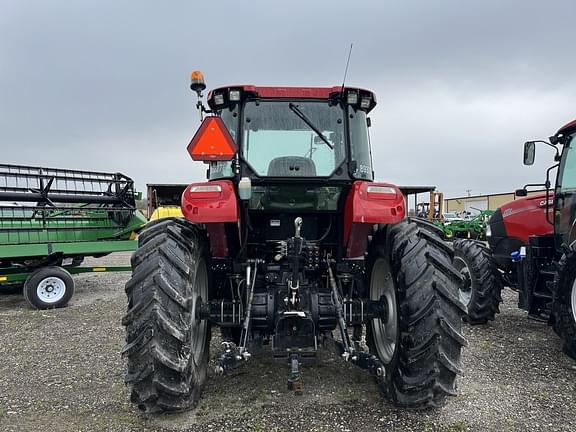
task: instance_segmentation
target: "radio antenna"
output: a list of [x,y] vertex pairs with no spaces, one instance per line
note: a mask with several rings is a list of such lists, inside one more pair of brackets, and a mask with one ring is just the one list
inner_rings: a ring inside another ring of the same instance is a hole
[[344,91],[345,83],[350,60],[353,47],[353,43],[351,43],[346,64],[341,91],[341,93]]

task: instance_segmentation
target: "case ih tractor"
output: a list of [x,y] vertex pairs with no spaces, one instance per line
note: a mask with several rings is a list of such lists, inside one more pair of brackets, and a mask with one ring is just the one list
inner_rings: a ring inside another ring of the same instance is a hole
[[183,218],[162,219],[150,224],[139,237],[139,248],[132,257],[133,276],[126,286],[129,310],[125,316],[127,373],[125,379],[132,389],[131,400],[141,409],[149,412],[183,410],[195,406],[207,377],[211,327],[220,326],[224,344],[215,372],[224,373],[247,362],[256,348],[267,344],[266,353],[289,365],[288,389],[302,392],[301,367],[314,359],[322,346],[335,348],[344,361],[350,362],[372,373],[391,400],[399,406],[421,408],[441,406],[455,391],[461,348],[466,342],[461,333],[461,320],[464,308],[457,298],[461,275],[452,267],[453,250],[439,238],[437,229],[429,222],[406,219],[405,198],[395,185],[373,181],[367,114],[377,105],[373,92],[351,87],[307,88],[236,86],[219,88],[208,93],[206,108],[200,98],[205,87],[201,73],[193,72],[191,88],[199,94],[198,108],[207,115],[187,149],[194,159],[208,163],[208,182],[189,184],[182,196]]
[[[549,141],[528,141],[524,148],[524,164],[529,165],[534,163],[535,143],[543,143],[556,149],[555,164],[548,169],[545,183],[527,185],[522,189],[516,191],[516,195],[525,197],[511,202],[499,208],[490,220],[487,235],[489,249],[479,242],[459,240],[454,243],[455,255],[455,265],[466,279],[459,296],[468,309],[466,319],[475,325],[494,319],[501,299],[500,292],[505,285],[519,292],[519,307],[527,311],[530,318],[549,322],[564,342],[564,350],[570,356],[576,359],[576,154],[574,148],[576,132],[576,120],[560,129]],[[547,192],[526,198],[528,186],[544,186]],[[554,193],[550,191],[550,171],[559,168]]]

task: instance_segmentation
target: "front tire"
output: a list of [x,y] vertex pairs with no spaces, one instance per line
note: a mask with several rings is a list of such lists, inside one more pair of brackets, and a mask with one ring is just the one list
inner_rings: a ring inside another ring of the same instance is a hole
[[127,359],[126,383],[131,387],[131,400],[142,410],[147,412],[170,411],[179,411],[193,408],[198,401],[206,379],[209,351],[209,323],[196,317],[196,307],[199,302],[208,300],[209,292],[207,258],[208,246],[205,234],[198,226],[182,219],[171,218],[159,220],[149,225],[139,236],[139,247],[132,257],[133,275],[126,285],[128,300],[128,311],[122,321],[126,329],[126,344],[122,352]]
[[565,353],[572,358],[576,359],[576,252],[570,252],[562,256],[559,265],[559,269],[556,277],[557,297],[555,306],[556,314],[553,328],[563,341],[563,348]]
[[471,325],[485,324],[490,320],[495,320],[495,315],[499,312],[499,305],[502,301],[501,294],[503,287],[502,279],[492,258],[491,251],[478,241],[461,239],[453,241],[454,253],[454,267],[460,272],[464,279],[459,291],[460,300],[466,307],[467,313],[464,319]]
[[386,322],[376,318],[367,327],[367,342],[371,352],[375,353],[385,366],[386,375],[378,379],[379,384],[397,406],[420,409],[443,406],[447,396],[456,396],[456,376],[461,373],[460,364],[461,347],[467,343],[461,333],[461,317],[465,309],[457,297],[460,275],[451,265],[452,249],[424,225],[415,220],[409,220],[378,231],[373,238],[369,254],[369,286],[371,299],[384,298],[389,306]]

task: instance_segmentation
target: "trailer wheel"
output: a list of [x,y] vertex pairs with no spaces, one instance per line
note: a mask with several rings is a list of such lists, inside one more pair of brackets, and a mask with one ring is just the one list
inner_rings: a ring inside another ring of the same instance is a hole
[[24,283],[24,297],[31,306],[36,309],[47,309],[58,308],[66,306],[73,295],[75,286],[73,277],[64,268],[53,266],[39,268],[32,272]]
[[198,401],[207,375],[210,329],[208,321],[200,319],[197,315],[198,302],[209,300],[209,283],[207,261],[208,242],[204,232],[197,226],[183,219],[165,218],[149,224],[139,238],[139,247],[132,257],[133,276],[127,283],[128,310],[122,321],[126,329],[126,344],[121,353],[127,358],[126,382],[131,388],[131,400],[142,410],[147,412],[178,411],[192,408]]
[[558,297],[554,306],[555,312],[555,321],[553,327],[555,331],[562,339],[564,344],[563,348],[565,353],[576,360],[576,252],[570,252],[563,255],[560,261],[555,283],[557,288]]
[[454,241],[453,245],[455,254],[453,263],[455,268],[460,272],[464,279],[459,291],[460,300],[466,307],[467,311],[464,320],[473,325],[485,324],[490,320],[494,320],[496,313],[499,313],[499,305],[502,301],[501,294],[503,285],[501,277],[489,249],[478,241],[461,239]]
[[456,392],[456,376],[462,372],[459,366],[461,347],[467,343],[461,333],[462,315],[466,310],[458,298],[458,286],[462,279],[451,263],[453,253],[450,246],[416,220],[409,220],[378,231],[373,238],[369,253],[368,269],[370,297],[374,300],[384,298],[387,303],[387,320],[375,319],[367,326],[367,342],[371,352],[375,353],[385,366],[385,374],[377,379],[379,384],[397,406],[419,409],[438,407],[444,404],[447,396],[454,396]]

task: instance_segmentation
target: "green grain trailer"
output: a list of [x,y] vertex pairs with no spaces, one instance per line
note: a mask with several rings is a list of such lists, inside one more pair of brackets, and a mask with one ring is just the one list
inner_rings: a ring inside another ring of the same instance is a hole
[[75,285],[71,274],[111,271],[129,271],[130,267],[86,267],[80,266],[85,256],[100,257],[113,252],[134,250],[136,246],[136,232],[146,224],[146,219],[135,207],[135,196],[133,180],[121,173],[108,173],[0,164],[0,292],[23,289],[25,298],[34,308],[45,309],[65,306],[73,295]]

